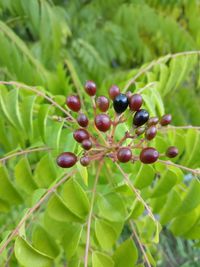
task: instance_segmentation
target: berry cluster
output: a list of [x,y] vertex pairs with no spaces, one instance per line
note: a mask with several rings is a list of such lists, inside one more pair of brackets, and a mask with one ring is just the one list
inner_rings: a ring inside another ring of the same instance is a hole
[[[176,157],[178,153],[178,149],[175,147],[169,147],[164,155],[160,155],[158,151],[149,145],[149,141],[155,138],[158,130],[162,127],[170,124],[172,118],[170,114],[163,115],[160,119],[157,117],[150,117],[149,112],[145,109],[141,108],[144,100],[140,94],[132,94],[129,90],[126,94],[120,93],[120,89],[114,84],[108,91],[109,97],[101,96],[96,97],[96,84],[92,81],[87,81],[85,85],[85,91],[91,98],[93,102],[94,115],[94,119],[90,120],[85,114],[81,112],[81,102],[78,96],[72,95],[67,97],[66,104],[70,110],[77,113],[76,121],[79,126],[79,128],[74,131],[73,136],[76,141],[81,145],[83,149],[81,157],[78,158],[74,153],[69,152],[65,152],[59,155],[57,159],[57,164],[63,168],[68,168],[73,166],[79,160],[83,166],[88,166],[92,160],[99,160],[105,157],[109,157],[114,161],[118,161],[124,163],[139,160],[145,164],[150,164],[156,162],[159,157],[166,156],[170,158]],[[132,117],[132,124],[129,131],[125,132],[121,140],[115,140],[115,131],[118,125],[125,122],[127,118],[124,113],[129,106],[129,113]],[[113,119],[110,118],[109,113],[110,101],[111,100],[116,114]],[[139,150],[139,153],[135,152]]]

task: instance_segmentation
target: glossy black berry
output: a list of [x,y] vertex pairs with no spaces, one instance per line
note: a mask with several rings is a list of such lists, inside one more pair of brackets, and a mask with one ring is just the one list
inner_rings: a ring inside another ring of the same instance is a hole
[[96,84],[92,81],[87,81],[85,84],[85,90],[88,95],[93,96],[96,94]]
[[77,119],[78,124],[82,127],[87,127],[89,122],[87,116],[84,114],[79,114],[78,118]]
[[95,119],[95,125],[99,131],[105,132],[109,130],[111,125],[111,121],[108,115],[104,114],[100,114],[96,116]]
[[160,120],[160,124],[163,126],[166,126],[171,123],[172,118],[171,114],[166,114],[162,116]]
[[143,102],[142,96],[139,94],[136,94],[132,95],[129,99],[129,106],[130,110],[134,111],[138,111],[141,107]]
[[109,94],[109,96],[113,101],[115,97],[120,94],[120,90],[116,85],[112,85],[109,90],[108,92]]
[[144,109],[140,109],[140,110],[136,112],[133,118],[133,125],[138,126],[140,126],[144,124],[148,121],[149,117],[149,115],[148,111]]
[[177,147],[173,146],[172,146],[168,148],[166,152],[166,156],[170,158],[173,158],[177,156],[179,152]]
[[86,150],[90,150],[92,147],[92,142],[88,139],[86,139],[82,141],[82,147]]
[[77,96],[71,95],[73,96],[68,96],[66,100],[66,105],[67,103],[68,108],[75,112],[78,112],[81,108],[81,103],[79,97]]
[[132,156],[132,151],[129,149],[131,148],[124,147],[120,148],[117,152],[117,158],[120,162],[125,163],[131,160]]
[[82,143],[83,140],[88,139],[89,139],[89,133],[84,129],[78,129],[74,131],[73,136],[76,141],[80,143]]
[[148,126],[155,125],[159,122],[159,118],[157,117],[151,117],[150,119],[149,117],[148,123],[147,121]]
[[145,164],[150,164],[156,162],[159,156],[159,154],[157,150],[155,148],[151,147],[146,147],[148,148],[145,148],[141,151],[140,156],[140,161]]
[[82,166],[88,166],[90,162],[90,158],[88,156],[84,156],[80,158],[80,162]]
[[62,167],[63,168],[69,168],[76,164],[77,160],[77,158],[75,154],[70,152],[65,152],[61,154],[57,157],[57,162],[58,166]]
[[107,98],[104,96],[99,96],[96,101],[97,107],[98,107],[100,111],[105,112],[108,110],[109,106],[109,102],[108,98]]
[[129,103],[128,101],[128,97],[124,94],[120,94],[116,96],[113,101],[113,106],[116,112],[117,113],[119,114],[124,112],[127,108]]
[[146,129],[145,136],[147,140],[151,140],[155,137],[157,133],[157,129],[155,125],[150,126],[147,130]]

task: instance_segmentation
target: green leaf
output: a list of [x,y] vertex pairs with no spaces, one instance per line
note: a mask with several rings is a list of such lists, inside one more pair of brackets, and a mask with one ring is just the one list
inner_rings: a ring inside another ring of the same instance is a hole
[[114,253],[113,257],[115,264],[114,266],[117,267],[124,267],[125,262],[126,260],[126,267],[135,267],[135,264],[137,260],[138,256],[138,252],[136,246],[133,241],[132,239],[128,239],[122,243],[116,250]]
[[152,182],[155,176],[155,171],[153,167],[149,165],[144,165],[143,163],[140,168],[134,181],[134,186],[139,189],[142,189],[150,185],[151,185]]
[[16,258],[21,265],[25,267],[31,267],[29,266],[36,267],[52,267],[52,259],[43,253],[35,249],[26,241],[20,237],[18,237],[15,242],[15,244],[14,249]]
[[38,113],[38,127],[42,138],[44,142],[46,141],[47,137],[47,125],[48,115],[51,109],[52,109],[51,105],[45,104],[43,105],[41,105]]
[[114,263],[111,257],[101,252],[95,251],[92,254],[92,267],[114,267]]
[[87,168],[81,165],[79,161],[77,164],[77,168],[80,174],[83,179],[84,182],[87,187],[88,184],[88,173]]
[[47,146],[51,148],[55,148],[58,152],[59,150],[61,134],[64,122],[65,121],[59,122],[53,121],[47,128],[46,136],[46,140]]

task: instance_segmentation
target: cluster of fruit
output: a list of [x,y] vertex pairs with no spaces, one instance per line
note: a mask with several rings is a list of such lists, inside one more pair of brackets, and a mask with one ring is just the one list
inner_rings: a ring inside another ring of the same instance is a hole
[[[79,158],[80,162],[83,166],[88,166],[91,161],[95,160],[99,160],[105,157],[109,157],[114,161],[118,161],[124,163],[139,160],[145,164],[150,164],[156,162],[159,157],[159,152],[154,148],[148,146],[148,141],[152,140],[156,135],[159,127],[166,126],[170,123],[172,118],[170,114],[163,115],[160,119],[157,117],[149,117],[149,112],[141,108],[143,101],[141,94],[132,94],[129,90],[126,94],[122,94],[117,86],[113,85],[109,90],[109,97],[113,102],[113,107],[116,113],[116,115],[112,121],[106,112],[109,111],[110,101],[107,97],[103,96],[96,97],[96,84],[92,81],[87,81],[85,85],[85,92],[92,98],[94,113],[94,120],[90,121],[86,115],[81,112],[81,102],[78,96],[73,95],[67,97],[66,104],[71,111],[78,113],[76,120],[80,127],[74,131],[73,136],[76,141],[83,147],[83,155]],[[116,141],[114,137],[116,128],[120,123],[124,123],[126,120],[123,113],[128,107],[133,115],[133,122],[130,131],[126,132],[121,140]],[[78,157],[74,153],[68,152],[64,152],[57,157],[57,164],[63,168],[68,168],[73,166],[78,161]],[[176,157],[178,153],[178,149],[171,145],[166,151],[165,156],[172,158]],[[139,156],[133,155],[132,150],[141,149]],[[131,140],[128,145],[124,146],[124,142],[131,138]],[[108,132],[105,136],[101,136],[101,132]],[[104,140],[100,143],[100,136]],[[93,136],[95,131],[98,137]],[[98,110],[103,113],[98,114]],[[89,130],[88,130],[90,126],[91,132]]]

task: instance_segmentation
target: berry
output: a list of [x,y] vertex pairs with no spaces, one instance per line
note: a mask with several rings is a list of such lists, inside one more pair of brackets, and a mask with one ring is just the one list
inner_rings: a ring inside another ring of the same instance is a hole
[[127,109],[128,105],[128,99],[126,95],[124,94],[120,94],[118,95],[114,98],[113,105],[116,112],[117,113],[122,113]]
[[111,121],[108,115],[104,114],[100,114],[96,116],[95,119],[95,124],[98,130],[104,132],[105,132],[109,130],[111,125]]
[[96,101],[97,107],[98,107],[100,111],[105,112],[108,110],[109,106],[109,102],[108,98],[107,98],[104,96],[99,96]]
[[146,130],[145,135],[145,136],[147,140],[151,140],[155,137],[157,133],[157,129],[156,126],[153,125],[151,126]]
[[140,135],[144,133],[145,132],[145,128],[144,127],[140,127],[135,130],[135,134],[139,136]]
[[129,100],[129,104],[130,110],[134,111],[138,111],[142,105],[143,100],[141,95],[139,94],[135,94],[131,96]]
[[145,164],[149,164],[153,163],[158,159],[159,155],[158,151],[154,148],[152,147],[149,147],[145,148],[141,151],[140,156],[140,158],[141,162]]
[[78,124],[82,127],[87,127],[89,122],[87,116],[84,114],[79,114],[78,118],[77,119]]
[[73,166],[77,162],[77,158],[75,154],[70,152],[65,152],[61,154],[57,157],[57,162],[58,166],[62,167],[63,168],[69,168]]
[[112,85],[110,88],[108,94],[109,92],[109,96],[113,101],[115,97],[120,94],[120,90],[116,85]]
[[131,160],[132,156],[132,152],[129,148],[125,147],[123,147],[119,149],[117,153],[117,158],[120,162],[125,163]]
[[158,117],[151,117],[151,119],[150,117],[147,123],[149,125],[147,126],[156,125],[159,121]]
[[73,96],[68,96],[66,100],[66,105],[67,103],[68,108],[75,112],[78,112],[81,108],[81,103],[79,97],[77,96],[71,95]]
[[96,94],[96,84],[92,81],[87,81],[85,84],[85,90],[88,95],[93,96]]
[[89,139],[89,133],[84,129],[78,129],[74,131],[73,136],[76,141],[80,143],[82,143],[83,140],[88,139]]
[[127,91],[126,94],[126,95],[129,101],[130,97],[131,99],[132,93],[131,91]]
[[86,150],[90,150],[92,147],[92,142],[88,139],[86,139],[82,141],[82,147]]
[[80,158],[80,162],[82,166],[88,166],[90,162],[90,160],[88,156],[84,156]]
[[145,109],[141,109],[135,113],[133,120],[133,124],[136,126],[140,126],[144,124],[148,121],[149,117],[149,115],[148,111],[145,110]]
[[173,146],[172,146],[168,148],[166,152],[166,156],[170,158],[173,158],[177,156],[179,152],[177,147]]
[[171,114],[166,114],[162,116],[160,120],[160,124],[163,126],[165,126],[171,123],[172,118]]

